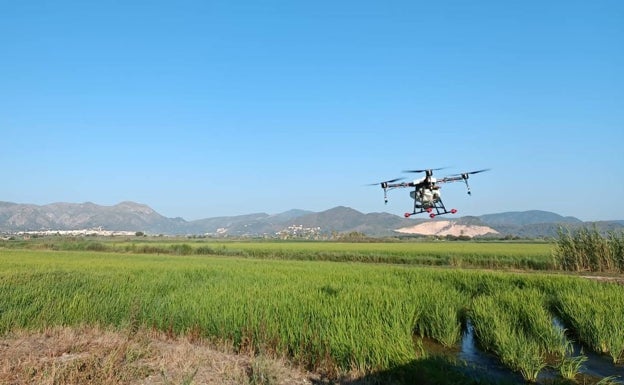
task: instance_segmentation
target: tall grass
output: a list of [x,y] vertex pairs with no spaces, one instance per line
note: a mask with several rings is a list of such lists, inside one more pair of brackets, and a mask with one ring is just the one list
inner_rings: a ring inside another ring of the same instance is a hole
[[601,235],[595,227],[591,230],[583,227],[573,231],[569,229],[560,228],[558,231],[558,237],[555,248],[553,252],[554,264],[562,270],[575,271],[620,272],[624,272],[624,232],[617,233],[611,231],[606,237]]

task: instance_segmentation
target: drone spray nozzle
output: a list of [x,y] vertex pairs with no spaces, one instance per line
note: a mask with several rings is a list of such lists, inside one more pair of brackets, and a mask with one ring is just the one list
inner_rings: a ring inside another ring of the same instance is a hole
[[471,195],[471,192],[469,184],[467,178],[464,178],[464,181],[466,185],[467,189],[467,194],[470,195]]

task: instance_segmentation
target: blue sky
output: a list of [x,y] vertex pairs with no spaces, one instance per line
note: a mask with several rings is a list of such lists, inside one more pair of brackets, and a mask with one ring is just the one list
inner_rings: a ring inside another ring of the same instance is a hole
[[579,1],[311,1],[33,1],[0,1],[0,161],[3,171],[0,200],[20,203],[91,202],[110,206],[126,199],[147,204],[165,216],[192,219],[257,212],[277,213],[294,208],[322,211],[342,204],[364,212],[388,212],[400,215],[412,207],[407,190],[391,191],[389,204],[384,206],[382,189],[363,185],[402,176],[401,170],[450,166],[438,176],[482,168],[493,169],[470,179],[473,195],[469,198],[459,182],[443,187],[444,202],[464,215],[540,209],[589,220],[624,219],[624,2],[619,0]]

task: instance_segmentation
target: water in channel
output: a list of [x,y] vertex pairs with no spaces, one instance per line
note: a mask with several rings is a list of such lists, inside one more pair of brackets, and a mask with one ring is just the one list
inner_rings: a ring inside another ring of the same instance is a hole
[[[460,361],[466,364],[462,369],[465,374],[476,379],[484,378],[505,384],[526,384],[520,373],[512,371],[503,365],[495,355],[480,348],[476,340],[473,327],[469,319],[467,321],[464,330],[459,350],[448,351],[443,354],[452,354]],[[572,356],[585,355],[588,359],[582,366],[580,372],[585,378],[585,383],[595,383],[606,377],[615,377],[611,383],[624,384],[624,364],[614,365],[610,357],[606,355],[600,355],[583,348],[578,342],[572,340],[573,348]],[[557,370],[549,366],[540,372],[537,384],[549,384],[559,377]],[[563,327],[560,321],[556,320],[553,323],[559,327]],[[442,354],[442,349],[440,347],[433,349]]]

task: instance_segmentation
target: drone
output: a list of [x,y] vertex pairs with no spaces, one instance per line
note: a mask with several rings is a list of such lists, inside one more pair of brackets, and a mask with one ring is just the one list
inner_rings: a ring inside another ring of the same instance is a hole
[[461,181],[465,182],[468,195],[472,195],[468,181],[470,175],[481,173],[491,169],[484,169],[451,175],[439,179],[433,178],[433,171],[437,171],[445,168],[435,168],[433,169],[411,170],[402,171],[406,173],[425,173],[424,177],[415,180],[410,182],[395,183],[405,178],[398,178],[377,183],[371,185],[376,185],[380,184],[384,192],[384,203],[388,203],[387,191],[399,188],[414,188],[410,192],[410,196],[414,201],[413,212],[405,212],[404,216],[408,218],[413,215],[419,214],[424,212],[429,213],[429,217],[432,219],[439,215],[448,214],[456,214],[458,210],[454,209],[447,210],[441,198],[440,188],[442,184]]

